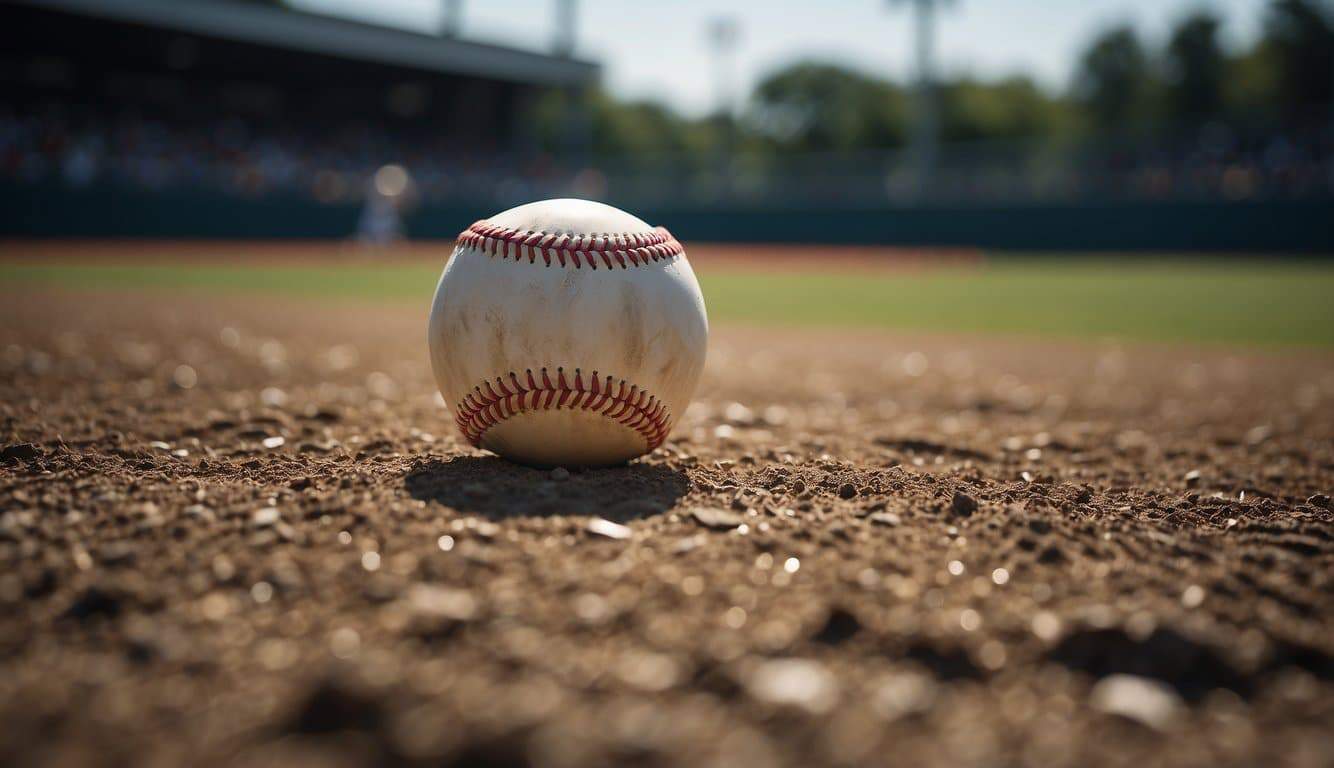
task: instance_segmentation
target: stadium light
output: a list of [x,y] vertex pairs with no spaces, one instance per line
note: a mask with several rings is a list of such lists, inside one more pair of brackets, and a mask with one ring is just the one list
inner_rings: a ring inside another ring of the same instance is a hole
[[953,0],[890,0],[891,5],[912,4],[914,14],[915,96],[912,147],[918,193],[924,194],[933,175],[938,145],[939,125],[934,78],[934,47],[935,41],[934,14],[936,6],[953,2]]

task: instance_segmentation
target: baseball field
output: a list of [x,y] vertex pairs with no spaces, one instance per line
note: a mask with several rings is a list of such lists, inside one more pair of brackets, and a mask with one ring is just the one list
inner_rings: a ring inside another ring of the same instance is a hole
[[713,326],[704,382],[665,446],[622,468],[552,473],[513,465],[466,445],[436,391],[426,354],[425,319],[447,246],[364,252],[345,245],[0,243],[0,685],[0,763],[30,765],[1130,765],[1325,765],[1334,751],[1334,270],[1328,262],[1163,255],[1129,257],[690,246]]

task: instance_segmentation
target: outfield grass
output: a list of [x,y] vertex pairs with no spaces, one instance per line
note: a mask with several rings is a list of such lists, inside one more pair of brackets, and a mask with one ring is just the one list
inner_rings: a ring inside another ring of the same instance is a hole
[[[759,325],[820,326],[998,333],[1022,336],[1322,346],[1334,346],[1334,264],[1192,259],[1060,259],[996,258],[985,266],[903,272],[857,269],[834,272],[794,271],[764,272],[763,267],[723,267],[700,271],[712,322]],[[438,275],[438,266],[414,263],[269,266],[203,264],[97,265],[14,263],[0,263],[0,288],[39,284],[81,289],[170,290],[370,300],[419,302],[425,311]]]

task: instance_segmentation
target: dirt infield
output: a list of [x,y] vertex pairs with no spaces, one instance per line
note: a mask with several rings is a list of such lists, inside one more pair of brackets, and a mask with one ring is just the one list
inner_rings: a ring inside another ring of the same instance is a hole
[[1196,348],[1027,343],[902,335],[716,331],[701,393],[663,449],[625,468],[562,474],[520,468],[463,446],[429,379],[421,311],[297,301],[6,293],[0,299],[0,719],[0,765],[941,765],[1330,765],[1334,756],[1334,363],[1329,353],[1251,354]]

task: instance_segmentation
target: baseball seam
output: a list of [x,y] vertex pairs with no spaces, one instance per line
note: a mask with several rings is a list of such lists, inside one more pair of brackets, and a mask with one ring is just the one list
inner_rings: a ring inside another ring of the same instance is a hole
[[637,432],[645,438],[648,452],[662,444],[671,427],[671,415],[665,404],[642,388],[611,376],[600,377],[596,370],[585,380],[579,368],[575,368],[572,382],[568,381],[563,367],[557,367],[554,382],[544,366],[536,376],[531,368],[521,375],[513,371],[477,386],[456,407],[456,423],[460,431],[473,446],[481,447],[481,438],[491,427],[517,414],[532,411],[565,409],[597,412]]
[[683,247],[664,227],[656,227],[651,232],[625,233],[560,234],[500,227],[481,219],[458,236],[457,244],[474,248],[492,256],[536,263],[539,256],[547,267],[557,264],[562,267],[571,266],[577,269],[587,266],[595,270],[602,266],[610,269],[636,267],[673,259],[685,252]]

